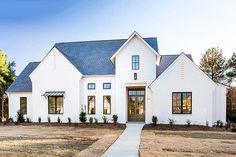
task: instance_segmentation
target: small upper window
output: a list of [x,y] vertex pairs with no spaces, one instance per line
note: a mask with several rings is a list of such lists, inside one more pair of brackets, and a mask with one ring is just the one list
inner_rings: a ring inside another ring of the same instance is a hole
[[92,90],[95,89],[95,83],[88,83],[88,90]]
[[23,114],[27,114],[27,97],[20,97],[20,112]]
[[111,89],[111,83],[103,83],[103,89]]
[[139,55],[133,55],[132,58],[132,70],[139,70]]

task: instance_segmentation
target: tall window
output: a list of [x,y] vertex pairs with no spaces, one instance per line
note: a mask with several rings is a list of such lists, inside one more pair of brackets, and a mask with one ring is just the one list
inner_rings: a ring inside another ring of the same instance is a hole
[[111,89],[111,83],[103,83],[103,89]]
[[88,90],[91,90],[95,89],[95,83],[88,83],[87,88],[88,86]]
[[192,93],[190,92],[173,92],[172,95],[172,113],[175,114],[191,114],[192,112]]
[[133,55],[132,58],[132,70],[139,70],[139,55]]
[[111,96],[103,96],[103,114],[111,114]]
[[27,97],[20,97],[20,112],[24,114],[27,114]]
[[48,99],[48,113],[51,114],[63,114],[63,97],[61,96],[56,96],[58,97],[53,96],[49,96]]
[[88,114],[95,114],[95,96],[88,96]]

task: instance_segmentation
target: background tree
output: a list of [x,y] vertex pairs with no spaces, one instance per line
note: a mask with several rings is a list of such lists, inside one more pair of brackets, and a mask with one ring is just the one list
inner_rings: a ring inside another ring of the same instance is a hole
[[231,84],[235,79],[236,81],[236,53],[234,52],[232,56],[228,61],[227,63],[228,73],[227,71],[226,75],[228,79],[227,82]]
[[0,113],[0,117],[4,117],[5,113],[4,115],[5,112],[4,112],[7,107],[7,97],[5,93],[5,92],[12,82],[16,79],[15,70],[15,62],[8,62],[8,59],[6,54],[1,50],[0,51],[0,108],[1,112]]
[[218,82],[225,82],[223,81],[227,78],[225,76],[226,62],[225,58],[223,56],[222,50],[221,50],[217,47],[218,48],[213,47],[211,48],[210,48],[204,53],[206,54],[202,54],[201,63],[200,61],[200,66],[201,70],[207,74],[213,81]]

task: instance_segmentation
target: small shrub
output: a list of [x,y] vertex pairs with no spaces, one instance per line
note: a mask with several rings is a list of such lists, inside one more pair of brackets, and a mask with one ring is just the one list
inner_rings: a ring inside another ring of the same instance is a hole
[[68,117],[68,123],[71,124],[71,119],[72,118]]
[[7,122],[12,123],[14,122],[13,118],[11,117],[10,116],[7,120]]
[[98,119],[96,118],[94,118],[95,124],[98,124]]
[[169,117],[169,124],[172,128],[174,126],[175,122],[175,120],[174,119],[170,119]]
[[156,117],[158,116],[152,116],[152,123],[155,127],[157,124],[158,118]]
[[232,129],[231,130],[232,132],[236,132],[236,129],[235,124],[232,124]]
[[206,127],[209,127],[209,123],[210,122],[206,121]]
[[15,121],[15,125],[18,125],[20,123],[17,121]]
[[59,123],[61,123],[61,120],[59,116],[57,119],[58,124]]
[[26,118],[27,123],[30,123],[31,121],[29,117]]
[[114,115],[112,116],[113,122],[116,126],[118,119],[118,115]]
[[226,121],[225,128],[226,130],[230,129],[231,124],[229,120],[228,121],[227,123]]
[[223,126],[224,124],[221,120],[219,125],[221,129],[222,127],[223,129]]
[[89,123],[92,124],[93,122],[93,117],[89,117]]
[[79,118],[82,123],[85,123],[87,120],[86,113],[83,111],[81,111]]
[[186,122],[188,127],[190,127],[191,123],[191,122],[188,118]]
[[2,122],[2,116],[0,114],[0,122]]
[[50,122],[51,124],[51,119],[49,115],[47,118],[49,124]]
[[104,124],[108,123],[108,120],[106,116],[104,116],[102,117],[103,121]]
[[24,116],[22,112],[21,113],[19,109],[17,112],[17,121],[18,123],[22,123],[26,121],[25,120]]
[[216,127],[219,127],[221,121],[219,119],[216,124]]
[[38,117],[38,123],[41,123],[41,117]]

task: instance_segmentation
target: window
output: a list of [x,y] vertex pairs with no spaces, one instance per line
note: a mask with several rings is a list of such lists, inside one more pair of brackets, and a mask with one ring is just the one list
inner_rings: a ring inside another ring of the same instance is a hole
[[132,58],[132,70],[139,70],[139,55],[133,55]]
[[27,114],[27,97],[20,97],[20,112],[24,114]]
[[111,114],[111,96],[103,96],[103,114]]
[[103,89],[111,89],[111,83],[103,83]]
[[88,114],[95,114],[95,96],[88,96]]
[[48,99],[48,113],[51,114],[63,114],[63,97],[61,96],[49,96]]
[[88,90],[92,90],[95,89],[95,83],[88,83]]
[[175,114],[191,114],[192,112],[192,93],[190,92],[173,92],[172,95],[172,113]]

